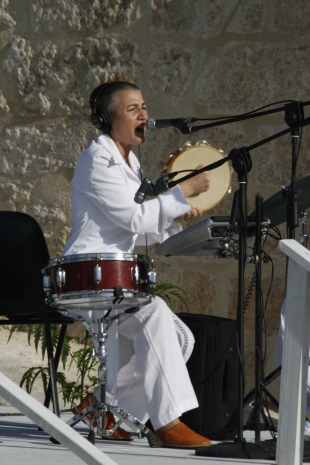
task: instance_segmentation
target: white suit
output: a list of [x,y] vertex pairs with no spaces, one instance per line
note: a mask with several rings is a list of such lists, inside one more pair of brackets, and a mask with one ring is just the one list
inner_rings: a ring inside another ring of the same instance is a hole
[[[177,187],[140,205],[134,202],[134,196],[141,183],[139,163],[134,154],[130,151],[129,160],[131,168],[126,164],[112,139],[107,135],[101,135],[97,140],[93,141],[78,161],[72,184],[72,230],[62,255],[97,253],[132,253],[135,245],[145,245],[145,233],[149,243],[161,242],[180,230],[180,225],[173,223],[174,219],[188,212],[190,207],[184,197],[181,188]],[[192,351],[194,343],[193,335],[183,322],[174,314],[160,298],[156,297],[150,304],[141,307],[139,311],[122,319],[118,326],[114,323],[110,329],[107,347],[108,353],[108,366],[107,401],[116,402],[142,421],[150,418],[156,430],[180,416],[183,412],[197,407],[198,403],[185,364]]]

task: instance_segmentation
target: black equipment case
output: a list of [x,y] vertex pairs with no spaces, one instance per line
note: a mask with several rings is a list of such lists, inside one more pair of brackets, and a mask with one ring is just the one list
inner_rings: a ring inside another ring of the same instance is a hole
[[198,408],[184,413],[181,418],[184,423],[198,433],[213,439],[234,439],[236,431],[237,411],[237,329],[236,320],[207,315],[187,313],[179,313],[178,315],[191,330],[195,338],[195,344],[193,352],[187,363],[189,373],[199,404]]

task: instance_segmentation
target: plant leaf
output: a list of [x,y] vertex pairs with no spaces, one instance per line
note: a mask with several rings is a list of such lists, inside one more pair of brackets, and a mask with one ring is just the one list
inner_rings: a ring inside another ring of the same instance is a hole
[[186,298],[186,294],[184,290],[180,287],[171,283],[163,282],[164,283],[157,284],[154,291],[155,295],[159,296],[160,297],[170,306],[173,311],[174,307],[174,299],[179,299],[185,305],[188,310],[189,308],[188,303]]

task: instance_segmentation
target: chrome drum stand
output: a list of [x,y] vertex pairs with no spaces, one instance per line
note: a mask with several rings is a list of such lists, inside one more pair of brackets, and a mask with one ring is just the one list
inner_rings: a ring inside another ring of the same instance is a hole
[[[88,440],[95,445],[95,434],[103,438],[108,439],[114,432],[125,420],[139,429],[138,438],[146,437],[151,447],[161,447],[164,443],[143,423],[124,409],[106,402],[107,365],[107,355],[106,342],[108,335],[108,330],[114,321],[120,319],[123,315],[132,313],[140,308],[130,308],[121,313],[111,317],[106,315],[111,313],[112,307],[103,318],[96,320],[98,327],[98,334],[93,330],[90,325],[91,320],[86,317],[65,311],[67,316],[80,320],[86,329],[98,342],[98,351],[93,348],[93,358],[99,360],[98,374],[99,386],[99,401],[97,404],[84,408],[82,412],[77,414],[67,421],[67,424],[72,427],[82,420],[85,423],[89,426],[90,430],[88,436]],[[106,429],[106,412],[112,412],[116,417],[116,421],[114,425],[111,429]],[[89,421],[88,414],[93,414]]]

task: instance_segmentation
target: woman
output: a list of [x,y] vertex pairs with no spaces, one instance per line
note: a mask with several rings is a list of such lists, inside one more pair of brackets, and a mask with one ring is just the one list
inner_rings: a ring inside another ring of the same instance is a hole
[[[141,183],[139,162],[131,150],[132,145],[139,145],[144,142],[148,116],[145,102],[139,89],[131,83],[115,81],[99,85],[90,96],[91,121],[102,133],[98,139],[92,142],[79,159],[72,182],[72,230],[63,254],[104,253],[132,253],[135,245],[143,245],[147,234],[148,243],[161,242],[181,229],[179,222],[201,214],[200,210],[191,207],[185,198],[208,190],[210,181],[209,173],[203,173],[182,183],[169,191],[140,205],[134,202],[134,196]],[[108,363],[107,401],[117,403],[142,421],[150,418],[157,434],[169,447],[194,447],[210,445],[210,441],[192,431],[178,419],[182,413],[199,406],[185,364],[193,349],[194,340],[190,331],[160,298],[156,298],[117,324],[118,339],[109,336]],[[79,412],[87,406],[97,403],[98,395],[96,391],[75,408]],[[131,439],[130,434],[119,427],[112,436],[116,439]],[[109,411],[108,421],[113,425],[114,419]]]

